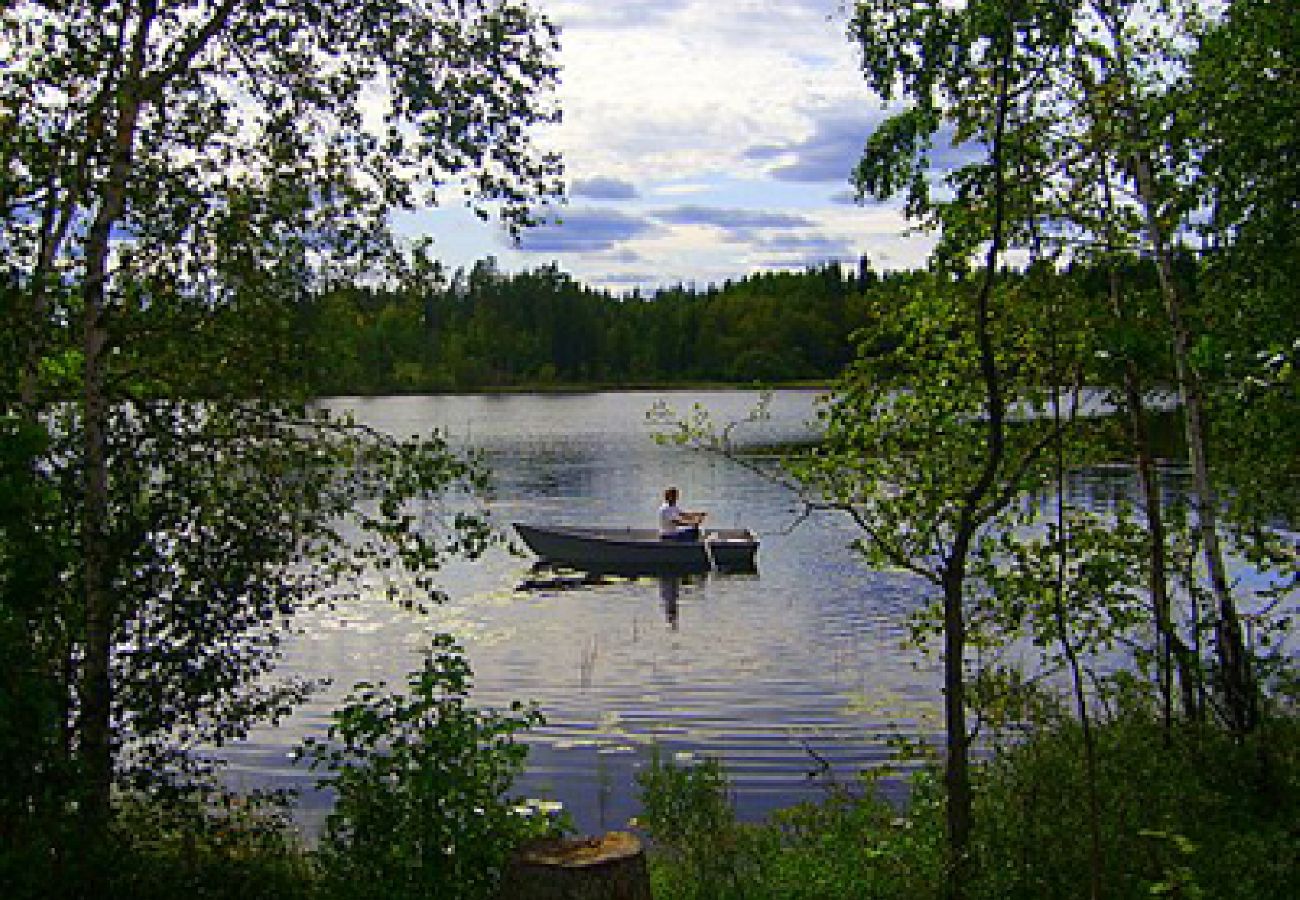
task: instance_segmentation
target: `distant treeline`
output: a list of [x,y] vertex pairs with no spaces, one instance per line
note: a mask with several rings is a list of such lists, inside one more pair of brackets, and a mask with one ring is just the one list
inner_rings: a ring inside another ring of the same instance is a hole
[[680,286],[648,294],[616,294],[584,286],[553,264],[514,274],[502,273],[491,258],[448,277],[438,276],[401,290],[345,286],[319,295],[302,308],[303,368],[310,391],[319,394],[433,391],[518,386],[700,382],[774,383],[833,378],[853,356],[851,335],[870,322],[871,294],[884,279],[909,276],[880,276],[864,263],[856,272],[844,272],[837,263],[801,272],[762,273],[702,289]]
[[[652,385],[706,382],[773,385],[834,379],[860,353],[886,353],[902,336],[889,332],[889,310],[911,292],[941,294],[970,288],[961,276],[925,271],[875,272],[865,258],[853,270],[834,262],[799,272],[765,272],[707,287],[678,286],[647,294],[618,294],[585,286],[553,264],[518,273],[504,273],[491,258],[450,274],[435,265],[406,286],[387,288],[344,285],[314,295],[297,307],[292,378],[313,395],[427,392],[518,387]],[[1083,376],[1104,383],[1116,383],[1120,375],[1105,359],[1137,350],[1155,384],[1171,378],[1153,267],[1146,260],[1133,260],[1121,267],[1134,309],[1124,335],[1107,326],[1086,339],[1097,349]],[[1005,272],[1001,283],[1006,304],[1040,306],[1048,294],[1060,294],[1073,319],[1106,318],[1107,274],[1099,268],[1079,267],[1065,271]],[[1189,256],[1178,259],[1179,274],[1194,294],[1199,264]]]

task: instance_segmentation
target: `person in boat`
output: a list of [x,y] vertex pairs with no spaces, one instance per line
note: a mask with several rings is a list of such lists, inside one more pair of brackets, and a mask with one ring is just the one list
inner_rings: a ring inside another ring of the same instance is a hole
[[659,509],[659,527],[660,537],[664,539],[690,541],[700,539],[700,526],[706,515],[704,512],[687,512],[678,507],[679,493],[677,487],[668,487],[664,493],[664,500]]

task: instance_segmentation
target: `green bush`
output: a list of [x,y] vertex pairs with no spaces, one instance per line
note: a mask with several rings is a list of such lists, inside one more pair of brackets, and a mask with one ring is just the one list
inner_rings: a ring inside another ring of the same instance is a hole
[[492,894],[510,851],[522,841],[550,830],[547,821],[522,814],[506,796],[526,757],[527,749],[514,735],[543,721],[539,711],[515,703],[507,715],[481,711],[466,704],[472,675],[466,658],[450,637],[438,635],[422,669],[409,677],[409,695],[383,694],[378,686],[361,685],[334,718],[328,741],[311,743],[307,749],[314,765],[332,773],[322,782],[336,792],[336,805],[327,822],[318,857],[326,895],[344,898],[405,898],[470,900]]
[[747,855],[740,846],[741,832],[737,824],[727,779],[718,760],[705,759],[692,766],[678,766],[662,760],[656,748],[649,767],[636,775],[643,807],[638,821],[655,842],[660,853],[672,861],[671,867],[653,867],[655,898],[727,898],[744,896],[742,870]]
[[311,860],[292,836],[285,798],[244,798],[225,794],[184,798],[164,804],[151,800],[130,800],[119,804],[111,833],[110,846],[89,849],[84,861],[95,869],[93,875],[80,879],[87,896],[133,900],[307,900],[315,895],[316,879]]
[[[1195,897],[1264,900],[1300,897],[1297,826],[1300,816],[1300,729],[1295,719],[1274,720],[1247,741],[1212,729],[1176,731],[1167,738],[1152,716],[1132,715],[1095,728],[1099,807],[1101,895],[1110,898]],[[944,889],[944,822],[941,783],[933,771],[915,777],[906,814],[897,813],[870,788],[830,790],[826,800],[781,811],[759,826],[736,823],[725,773],[715,759],[687,768],[656,760],[639,778],[644,812],[639,819],[653,840],[651,868],[656,900],[731,898],[806,900],[942,897]],[[1037,732],[977,767],[973,871],[965,890],[970,898],[1075,898],[1088,896],[1091,877],[1090,804],[1080,731],[1075,723],[1067,723]]]
[[[1107,897],[1194,896],[1221,898],[1290,898],[1300,895],[1296,824],[1300,819],[1300,789],[1296,750],[1300,731],[1295,720],[1274,721],[1246,741],[1210,728],[1164,733],[1151,718],[1132,715],[1095,729],[1102,894]],[[1071,898],[1086,890],[1091,876],[1090,808],[1080,729],[1070,722],[1004,751],[982,771],[976,806],[976,848],[981,876],[977,897]]]
[[764,826],[736,823],[729,784],[720,764],[715,758],[682,768],[655,758],[638,779],[643,810],[638,821],[652,838],[651,871],[655,900],[726,900],[730,898],[782,898],[788,900],[851,900],[858,898],[938,896],[941,886],[942,823],[932,780],[918,779],[911,817],[903,818],[867,783],[855,790],[832,789],[824,803],[806,803],[778,813]]
[[808,900],[850,900],[892,897],[922,898],[939,896],[942,889],[943,828],[936,781],[926,773],[914,780],[912,814],[904,817],[878,795],[870,781],[856,790],[834,789],[823,803],[805,803],[777,813],[760,833],[766,836],[761,890],[751,896]]
[[110,827],[89,837],[74,811],[34,821],[32,830],[0,840],[0,896],[7,900],[231,900],[308,900],[316,895],[317,880],[310,856],[300,847],[288,825],[284,798],[239,798],[229,794],[195,791],[163,798],[150,795],[118,796]]
[[290,827],[288,798],[282,796],[243,798],[221,792],[152,792],[116,798],[111,828],[90,841],[80,830],[74,807],[26,820],[22,829],[0,828],[0,896],[7,900],[89,898],[96,900],[303,900],[355,898],[474,900],[493,896],[508,854],[526,839],[559,833],[564,824],[533,807],[517,805],[506,796],[528,752],[515,736],[543,720],[538,710],[515,703],[505,714],[477,710],[467,703],[472,674],[463,653],[448,636],[438,636],[421,669],[410,676],[408,694],[387,694],[378,686],[360,685],[335,716],[327,741],[309,742],[305,751],[337,798],[319,848],[311,853],[297,844]]

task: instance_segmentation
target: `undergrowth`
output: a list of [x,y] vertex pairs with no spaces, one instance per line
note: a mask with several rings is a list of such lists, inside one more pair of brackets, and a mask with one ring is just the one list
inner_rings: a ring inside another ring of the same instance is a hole
[[[1288,900],[1300,894],[1300,720],[1275,720],[1246,742],[1212,729],[1163,731],[1148,719],[1132,716],[1097,727],[1101,895],[1110,898],[1239,898]],[[901,811],[882,798],[870,776],[851,786],[831,785],[823,801],[794,806],[757,825],[737,821],[729,780],[717,759],[680,766],[657,758],[639,775],[643,809],[638,822],[650,839],[650,867],[654,900],[856,900],[941,897],[944,889],[944,813],[939,773],[925,769],[913,777],[907,810]],[[288,839],[283,813],[235,803],[187,809],[140,802],[122,806],[107,843],[77,846],[74,838],[60,843],[71,851],[58,857],[14,855],[18,842],[0,848],[0,879],[6,897],[184,898],[188,900],[302,900],[399,894],[412,886],[409,865],[377,866],[378,845],[336,841],[323,856]],[[1087,897],[1091,871],[1089,809],[1078,728],[1066,722],[1003,749],[976,769],[975,865],[966,892],[974,900]],[[477,874],[429,870],[442,880],[432,896],[493,896],[487,868]],[[481,858],[505,852],[525,831],[513,827],[477,836]],[[417,859],[411,843],[388,843],[400,862]],[[354,868],[365,873],[363,879],[340,879]]]
[[[1207,728],[1166,734],[1149,720],[1134,717],[1098,727],[1101,893],[1107,897],[1253,898],[1287,900],[1300,894],[1300,814],[1300,728],[1294,719],[1274,722],[1246,742]],[[943,807],[938,772],[924,771],[914,777],[909,808],[901,814],[880,797],[869,778],[853,789],[833,788],[824,802],[800,804],[754,826],[736,822],[727,777],[716,759],[682,767],[656,758],[640,778],[644,811],[639,820],[654,843],[651,866],[655,900],[899,898],[941,897],[944,889]],[[1078,728],[1067,723],[1000,752],[977,770],[974,876],[966,891],[971,898],[1073,898],[1088,896],[1091,870],[1089,810]]]

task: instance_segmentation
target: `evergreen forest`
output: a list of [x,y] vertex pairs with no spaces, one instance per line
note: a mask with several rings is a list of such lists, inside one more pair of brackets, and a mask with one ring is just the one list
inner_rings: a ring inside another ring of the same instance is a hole
[[[926,270],[877,273],[864,257],[851,271],[836,261],[801,271],[760,272],[704,287],[678,285],[651,292],[618,294],[585,286],[553,264],[517,273],[501,272],[492,258],[447,275],[438,264],[427,267],[430,277],[408,285],[383,288],[340,286],[312,295],[295,306],[284,325],[282,362],[311,396],[509,389],[657,386],[706,383],[722,385],[829,384],[854,357],[858,341],[877,354],[892,348],[884,323],[905,292],[935,280]],[[1104,273],[1077,265],[1052,276],[1056,290],[1069,290],[1080,306],[1104,320],[1107,297]],[[1156,383],[1173,384],[1165,348],[1157,334],[1142,349]],[[1147,318],[1158,318],[1154,266],[1131,265],[1132,284],[1147,287]],[[1179,274],[1193,289],[1200,263],[1191,253],[1178,259]],[[1102,355],[1089,364],[1085,377],[1097,385],[1113,377]]]
[[701,382],[747,384],[829,380],[851,359],[853,332],[870,324],[873,288],[881,279],[864,261],[857,272],[845,275],[837,262],[803,272],[763,272],[705,288],[678,286],[649,293],[617,294],[584,286],[554,264],[518,273],[503,273],[492,258],[446,276],[438,266],[430,266],[428,279],[396,289],[341,287],[313,296],[300,307],[298,322],[305,386],[314,394],[384,393],[556,386],[627,386]]

